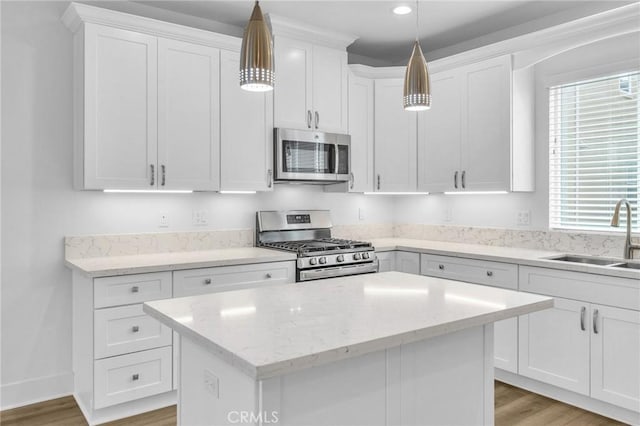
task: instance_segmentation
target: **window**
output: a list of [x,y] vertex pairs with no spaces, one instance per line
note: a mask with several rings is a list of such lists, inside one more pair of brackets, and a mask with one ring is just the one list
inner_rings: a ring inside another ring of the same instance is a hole
[[639,72],[633,72],[552,87],[549,94],[550,131],[550,228],[593,230],[616,230],[609,225],[616,202],[625,197],[631,204],[635,213],[633,231],[640,231],[638,213],[640,154],[640,127]]

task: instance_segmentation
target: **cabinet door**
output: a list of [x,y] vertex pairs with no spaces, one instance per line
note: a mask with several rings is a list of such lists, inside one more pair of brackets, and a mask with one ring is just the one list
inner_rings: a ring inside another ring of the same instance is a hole
[[598,305],[592,305],[592,315],[594,323],[591,328],[591,397],[635,411],[640,411],[640,312]]
[[349,75],[349,118],[349,133],[351,137],[351,168],[353,176],[349,184],[348,190],[352,192],[372,192],[374,187],[373,155],[374,115],[374,97],[373,80]]
[[402,102],[404,79],[380,79],[375,81],[375,134],[374,138],[375,154],[375,190],[382,192],[415,192],[417,188],[417,176],[416,141],[417,137],[416,112],[405,111]]
[[510,187],[511,159],[511,64],[509,55],[465,67],[462,71],[464,80],[463,84],[464,90],[462,100],[463,133],[462,138],[461,161],[466,190],[476,191],[487,190],[501,190],[508,191]]
[[588,304],[572,300],[555,298],[555,307],[553,308],[519,317],[519,374],[584,395],[589,395],[590,321]]
[[274,105],[274,127],[308,129],[312,129],[312,104],[311,100],[312,92],[312,46],[308,43],[282,37],[275,37],[274,44],[275,76]]
[[348,101],[347,52],[318,46],[314,46],[312,59],[313,65],[313,90],[312,95],[314,128],[327,132],[346,133],[348,120]]
[[273,187],[273,127],[272,92],[262,93],[251,92],[241,89],[238,81],[239,57],[238,52],[221,51],[221,189],[229,191],[270,191]]
[[158,176],[158,189],[188,189],[204,191],[213,191],[219,189],[219,125],[220,121],[219,68],[219,50],[215,48],[159,38],[158,69],[158,115],[159,119],[158,150],[159,165]]
[[434,75],[431,80],[433,102],[431,108],[418,116],[418,153],[419,157],[418,168],[418,184],[420,191],[433,192],[456,191],[461,189],[460,181],[461,117],[461,80],[458,74],[454,72],[447,72]]
[[130,31],[91,24],[85,24],[84,69],[84,189],[154,189],[156,184],[157,158],[157,38]]
[[377,252],[376,255],[378,259],[379,263],[379,272],[383,272],[394,271],[396,270],[396,251],[391,251],[387,252]]
[[420,274],[420,254],[416,253],[398,251],[396,254],[396,271],[414,274]]

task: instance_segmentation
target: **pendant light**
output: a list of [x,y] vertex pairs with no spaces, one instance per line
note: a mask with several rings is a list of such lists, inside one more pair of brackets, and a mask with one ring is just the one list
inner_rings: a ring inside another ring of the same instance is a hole
[[416,38],[413,47],[412,53],[405,72],[403,99],[403,106],[406,111],[420,111],[429,109],[431,105],[430,81],[427,64],[419,42],[418,32],[419,2],[416,0]]
[[258,1],[256,1],[249,21],[245,29],[242,44],[240,62],[240,85],[242,89],[250,91],[262,92],[272,90],[274,85],[274,67],[272,41],[272,37],[269,29],[265,21]]

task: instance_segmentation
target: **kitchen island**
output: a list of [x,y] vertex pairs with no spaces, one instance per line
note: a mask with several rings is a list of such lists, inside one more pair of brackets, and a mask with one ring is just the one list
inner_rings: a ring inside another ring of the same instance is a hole
[[364,425],[493,424],[493,322],[553,307],[552,298],[440,279],[393,272],[387,272],[182,298],[144,303],[144,311],[180,334],[178,401],[178,425],[264,424],[293,425]]

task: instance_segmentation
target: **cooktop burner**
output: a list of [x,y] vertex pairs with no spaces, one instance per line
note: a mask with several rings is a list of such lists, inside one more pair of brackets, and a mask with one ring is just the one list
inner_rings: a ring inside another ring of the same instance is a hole
[[306,255],[318,252],[324,252],[336,250],[351,250],[351,251],[364,248],[369,249],[371,248],[371,243],[345,239],[329,238],[319,238],[321,239],[307,240],[274,242],[264,243],[262,246],[289,251],[296,252],[300,255]]

